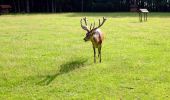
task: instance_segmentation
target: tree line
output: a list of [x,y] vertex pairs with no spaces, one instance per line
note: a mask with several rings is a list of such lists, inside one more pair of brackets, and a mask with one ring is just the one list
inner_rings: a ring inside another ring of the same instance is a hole
[[18,13],[28,13],[33,12],[31,13],[38,12],[48,12],[46,13],[53,12],[51,13],[58,12],[99,12],[97,11],[104,12],[110,12],[123,11],[121,12],[129,11],[131,6],[135,4],[138,8],[146,8],[150,10],[151,11],[160,11],[165,12],[170,11],[170,0],[0,0],[0,5],[5,5],[7,4],[12,6],[11,12]]

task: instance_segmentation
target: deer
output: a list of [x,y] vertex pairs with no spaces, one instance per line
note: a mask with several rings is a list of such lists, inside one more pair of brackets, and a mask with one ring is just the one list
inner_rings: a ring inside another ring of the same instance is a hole
[[[88,24],[88,19],[85,17],[80,20],[81,28],[87,32],[84,38],[84,40],[85,42],[90,41],[92,42],[92,45],[94,53],[94,63],[96,63],[96,47],[98,50],[98,56],[100,64],[102,60],[101,58],[101,55],[102,43],[104,39],[104,34],[99,28],[105,23],[107,19],[104,17],[103,18],[102,23],[100,19],[98,20],[99,22],[98,26],[95,26],[95,20],[93,24],[91,22],[90,27],[89,29]],[[83,25],[83,20],[84,22],[85,25]]]

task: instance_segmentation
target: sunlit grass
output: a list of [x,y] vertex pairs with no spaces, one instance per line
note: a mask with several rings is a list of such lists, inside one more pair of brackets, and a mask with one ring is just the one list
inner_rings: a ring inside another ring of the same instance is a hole
[[[135,99],[150,100],[161,99],[163,100],[170,99],[170,56],[170,13],[150,13],[149,15],[148,22],[139,23],[138,14],[134,13],[62,13],[60,14],[42,14],[20,15],[6,15],[0,16],[0,99],[6,100],[7,99],[23,99],[21,100],[29,99],[41,99],[45,100],[50,99],[54,100],[59,99],[120,99],[131,100]],[[90,42],[86,43],[83,40],[85,33],[80,26],[80,18],[86,16],[88,17],[91,22],[105,15],[108,19],[102,28],[106,37],[103,44],[102,53],[102,63],[93,64],[93,50]]]

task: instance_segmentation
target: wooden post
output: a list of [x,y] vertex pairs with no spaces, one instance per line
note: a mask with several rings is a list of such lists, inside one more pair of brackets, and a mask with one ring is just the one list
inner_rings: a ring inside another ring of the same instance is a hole
[[142,22],[142,14],[143,13],[139,12],[139,21]]
[[[144,22],[147,21],[147,17],[148,15],[146,14],[150,12],[146,9],[139,9],[139,18],[141,23],[142,21],[143,18],[144,18],[143,22],[144,20]],[[142,19],[142,15],[143,17]]]
[[141,23],[142,21],[142,12],[141,14]]
[[143,13],[144,17],[144,22],[145,20],[145,13]]
[[139,21],[141,20],[140,17],[141,19],[140,15],[140,11],[139,14]]

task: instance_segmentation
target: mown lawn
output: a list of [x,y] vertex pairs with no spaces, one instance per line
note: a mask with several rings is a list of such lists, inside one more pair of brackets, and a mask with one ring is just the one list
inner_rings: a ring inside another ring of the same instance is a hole
[[[101,100],[105,99],[120,100],[120,99],[125,100],[170,100],[170,13],[150,13],[149,16],[148,22],[140,23],[138,18],[138,14],[134,13],[62,13],[60,14],[41,14],[19,15],[4,15],[0,16],[0,99],[5,100],[28,100],[32,99],[41,100],[78,99],[89,100],[94,99]],[[88,17],[90,21],[96,20],[104,16],[108,18],[102,29],[105,33],[105,39],[102,50],[102,63],[93,64],[93,50],[90,42],[85,43],[83,40],[85,33],[80,26],[80,18],[85,16]]]

